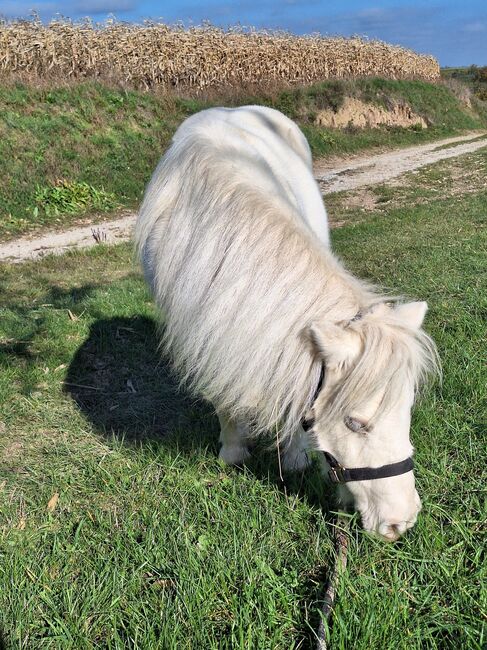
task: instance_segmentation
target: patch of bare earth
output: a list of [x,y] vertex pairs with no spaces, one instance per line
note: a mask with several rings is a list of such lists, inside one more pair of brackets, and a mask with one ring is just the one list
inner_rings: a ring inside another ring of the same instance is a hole
[[344,128],[348,127],[363,128],[376,128],[380,126],[395,126],[405,128],[416,126],[420,129],[427,128],[427,123],[422,117],[414,113],[410,106],[404,102],[392,101],[387,107],[365,102],[349,96],[337,111],[329,109],[321,111],[316,118],[316,125],[332,128]]
[[357,221],[357,214],[372,212],[376,208],[377,202],[377,196],[370,188],[361,188],[355,191],[335,193],[328,195],[326,200],[326,204],[328,219],[331,227],[334,228],[340,227],[351,221],[351,214],[355,215],[355,221]]

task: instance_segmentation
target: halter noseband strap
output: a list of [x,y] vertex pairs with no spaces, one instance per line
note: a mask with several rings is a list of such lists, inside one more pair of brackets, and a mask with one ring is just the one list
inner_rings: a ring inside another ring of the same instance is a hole
[[366,467],[348,469],[341,466],[339,462],[332,455],[327,452],[323,452],[326,459],[331,468],[328,473],[328,475],[332,483],[342,483],[356,481],[372,480],[377,479],[386,478],[403,474],[413,470],[414,464],[411,457],[396,463],[381,466],[376,468]]
[[[347,468],[343,467],[333,455],[328,452],[323,453],[331,469],[329,470],[328,475],[332,483],[343,483],[357,481],[372,480],[391,477],[403,474],[413,470],[414,466],[413,459],[409,457],[402,461],[373,468],[371,467]],[[322,364],[318,383],[312,400],[311,407],[313,406],[317,399],[322,388],[325,375],[325,366]],[[303,430],[307,432],[313,429],[314,423],[314,418],[308,419],[304,418],[301,423]],[[362,312],[358,312],[350,321],[355,321],[362,318]]]

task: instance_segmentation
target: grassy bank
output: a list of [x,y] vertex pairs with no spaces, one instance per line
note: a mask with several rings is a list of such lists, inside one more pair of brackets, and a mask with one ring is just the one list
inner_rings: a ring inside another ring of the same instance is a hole
[[[119,246],[18,266],[2,265],[0,277],[0,623],[8,648],[180,648],[285,649],[313,647],[323,583],[331,563],[331,525],[321,515],[331,500],[316,471],[280,482],[275,457],[254,458],[245,472],[221,467],[216,460],[218,424],[209,407],[178,393],[166,365],[157,360],[153,307],[126,246]],[[365,215],[357,208],[344,217],[345,227],[333,231],[333,245],[355,273],[430,303],[426,326],[438,345],[444,368],[444,384],[432,387],[415,410],[411,435],[416,449],[417,479],[424,506],[416,527],[398,544],[386,545],[353,528],[348,571],[341,581],[330,646],[339,650],[485,648],[486,568],[483,558],[485,509],[482,475],[487,461],[482,420],[486,374],[483,359],[487,287],[484,271],[486,189],[441,199],[428,194],[417,206],[415,184],[401,206]]]
[[[55,88],[33,87],[20,84],[0,86],[0,155],[4,166],[0,181],[0,238],[7,238],[40,228],[65,225],[91,214],[109,214],[124,208],[133,209],[138,205],[145,185],[176,128],[184,118],[197,111],[212,105],[266,104],[284,112],[302,127],[316,156],[345,153],[378,147],[394,147],[423,142],[487,125],[487,116],[465,107],[445,87],[417,81],[370,80],[326,82],[305,88],[261,95],[243,94],[208,99],[187,99],[155,93],[147,93],[106,86],[91,82]],[[390,128],[342,131],[317,127],[314,120],[321,109],[339,107],[346,96],[351,95],[383,105],[395,98],[408,102],[414,111],[425,118],[430,126],[425,130]]]
[[474,65],[469,67],[445,68],[441,69],[441,78],[448,80],[455,80],[470,88],[474,95],[485,102],[487,101],[487,66],[483,66],[479,67]]

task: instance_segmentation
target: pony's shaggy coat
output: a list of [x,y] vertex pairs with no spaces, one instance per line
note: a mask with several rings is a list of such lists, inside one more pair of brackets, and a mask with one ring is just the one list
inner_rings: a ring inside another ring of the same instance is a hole
[[[213,108],[191,125],[192,117],[180,127],[169,150],[160,162],[147,189],[136,226],[136,240],[143,267],[164,321],[163,342],[183,380],[232,419],[251,421],[256,432],[279,430],[283,437],[293,433],[311,406],[322,362],[309,334],[312,323],[349,322],[360,311],[366,316],[347,325],[359,337],[362,353],[331,396],[327,408],[331,421],[347,411],[353,403],[362,402],[385,386],[384,408],[399,395],[406,372],[416,384],[435,359],[434,346],[423,331],[409,328],[396,317],[394,309],[378,305],[386,299],[365,283],[349,274],[328,248],[325,209],[303,206],[292,185],[285,184],[270,155],[263,154],[244,130],[228,126],[222,119],[217,132],[218,116]],[[309,150],[301,133],[288,119],[269,109],[259,109],[270,118],[268,126],[262,125],[263,140],[278,141],[282,151],[289,152],[283,166],[305,166],[309,187],[314,187]],[[243,123],[246,109],[238,109]]]

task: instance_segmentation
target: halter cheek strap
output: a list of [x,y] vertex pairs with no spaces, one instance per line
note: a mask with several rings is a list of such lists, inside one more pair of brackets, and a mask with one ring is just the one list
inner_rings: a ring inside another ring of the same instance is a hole
[[[314,393],[311,403],[311,407],[312,409],[318,397],[323,385],[325,374],[325,366],[322,362],[321,367],[320,374],[317,386]],[[304,431],[307,432],[313,428],[314,424],[314,418],[306,419],[308,418],[302,418],[301,425]]]
[[[372,480],[391,477],[403,474],[412,471],[414,467],[413,459],[409,457],[402,461],[373,468],[369,467],[349,468],[343,467],[333,455],[325,451],[323,453],[331,469],[329,470],[328,475],[332,483],[343,483],[357,481]],[[313,397],[312,406],[318,397],[323,384],[325,373],[325,366],[322,364],[319,380]],[[302,420],[301,425],[305,432],[312,431],[314,424],[314,418]]]

